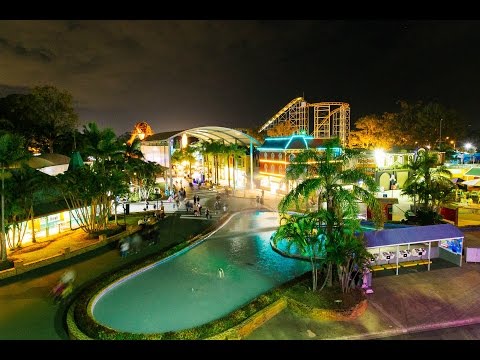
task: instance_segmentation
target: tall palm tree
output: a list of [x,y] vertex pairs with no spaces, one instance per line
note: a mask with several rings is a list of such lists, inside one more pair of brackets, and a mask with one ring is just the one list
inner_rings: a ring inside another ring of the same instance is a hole
[[246,148],[242,146],[237,145],[239,144],[233,143],[235,144],[231,144],[228,146],[228,150],[229,156],[233,156],[233,190],[235,193],[236,186],[236,182],[235,175],[237,167],[237,159],[242,156],[246,155]]
[[26,161],[30,156],[25,146],[25,140],[22,136],[6,133],[0,136],[0,155],[1,177],[2,186],[1,193],[1,210],[2,214],[1,221],[0,245],[1,249],[1,262],[3,263],[7,261],[5,226],[5,179],[12,175],[6,170],[12,166]]
[[[331,216],[327,219],[327,231],[331,232],[336,221],[342,222],[342,209],[346,208],[351,214],[358,210],[358,200],[362,201],[370,207],[377,225],[382,226],[381,209],[379,203],[375,196],[378,187],[373,178],[362,169],[350,167],[352,158],[360,156],[357,152],[348,150],[342,151],[338,146],[338,141],[325,142],[325,150],[307,149],[297,154],[286,169],[286,179],[299,183],[279,202],[279,211],[284,212],[294,204],[303,199],[307,199],[312,196],[317,196],[317,211],[321,210],[323,206]],[[350,189],[346,189],[345,185],[349,185]]]
[[192,147],[189,146],[175,151],[172,155],[171,159],[172,163],[180,163],[185,161],[188,162],[189,166],[189,175],[191,178],[191,172],[192,164],[196,159],[194,155],[196,151],[196,149]]
[[[317,210],[311,214],[317,219],[318,232],[325,235],[326,250],[338,247],[337,241],[339,237],[335,235],[338,231],[353,233],[357,228],[360,221],[357,217],[359,210],[359,201],[363,202],[371,209],[374,221],[377,227],[381,227],[383,223],[383,216],[379,202],[374,195],[378,188],[373,178],[363,170],[351,166],[353,158],[360,156],[358,152],[340,149],[338,140],[326,141],[324,150],[307,149],[298,153],[287,167],[286,172],[286,179],[295,181],[299,184],[291,190],[280,202],[278,208],[280,213],[285,214],[294,203],[298,206],[299,202],[313,196],[317,197]],[[327,258],[326,277],[329,286],[333,286],[333,266],[335,262],[329,259],[332,249],[325,254]],[[309,212],[308,205],[305,212]]]
[[[203,158],[203,163],[204,171],[206,171],[205,176],[205,180],[211,181],[211,177],[210,174],[211,174],[209,158],[210,153],[209,146],[210,142],[206,141],[203,140],[199,142],[197,147],[197,151],[199,151]],[[206,165],[206,170],[205,167],[205,163]]]
[[223,148],[224,146],[222,142],[218,141],[212,141],[206,143],[205,149],[204,151],[209,154],[212,154],[213,158],[213,179],[214,183],[218,184],[219,182],[219,174],[218,170],[219,166],[219,155],[223,152]]

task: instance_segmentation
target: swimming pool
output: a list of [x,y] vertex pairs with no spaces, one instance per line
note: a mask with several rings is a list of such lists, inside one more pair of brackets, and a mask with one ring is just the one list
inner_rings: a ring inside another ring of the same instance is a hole
[[305,261],[286,258],[273,251],[269,241],[279,222],[278,214],[273,212],[254,211],[235,214],[228,222],[213,235],[184,252],[161,261],[138,272],[132,274],[107,288],[93,300],[92,313],[96,321],[115,330],[136,333],[154,333],[180,330],[195,327],[222,317],[254,299],[261,294],[310,270],[310,264]]

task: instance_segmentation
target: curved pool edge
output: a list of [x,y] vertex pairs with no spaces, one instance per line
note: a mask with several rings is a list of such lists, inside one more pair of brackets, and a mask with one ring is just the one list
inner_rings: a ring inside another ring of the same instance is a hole
[[[263,325],[264,323],[278,314],[286,308],[290,308],[292,303],[290,299],[286,296],[281,296],[279,299],[269,304],[238,324],[228,329],[222,329],[218,334],[203,338],[198,338],[198,340],[242,340],[252,332]],[[346,320],[352,320],[363,314],[367,306],[367,302],[365,299],[353,312],[354,316],[341,316],[346,315],[334,310],[330,310],[313,308],[310,312],[303,315],[314,320],[329,320],[333,321]],[[254,212],[260,210],[255,208],[249,208],[232,214],[228,214],[224,219],[219,219],[218,225],[214,229],[207,232],[198,234],[191,239],[185,242],[189,244],[177,252],[162,259],[154,262],[154,264],[181,253],[196,246],[207,239],[219,230],[238,214],[246,212]],[[92,300],[108,288],[115,282],[124,281],[125,277],[131,276],[132,273],[122,276],[116,280],[104,285],[95,284],[96,290],[83,304],[88,303],[86,306],[90,320],[102,328],[107,329],[111,332],[110,336],[106,336],[106,338],[128,339],[130,334],[121,331],[117,331],[96,322],[91,312]],[[72,340],[100,340],[100,337],[91,338],[80,329],[75,320],[75,310],[76,306],[83,306],[79,302],[77,297],[69,306],[66,316],[66,324],[68,337]],[[158,333],[154,334],[132,334],[136,339],[153,340],[161,340],[164,333]],[[183,333],[195,332],[195,328],[177,331],[176,333]],[[153,265],[150,264],[132,272],[136,273],[144,268],[148,268]],[[259,211],[276,213],[275,211],[263,209]],[[251,300],[251,302],[256,301],[263,294]],[[113,333],[119,336],[111,335]],[[201,326],[210,324],[207,323]]]
[[[127,275],[123,275],[96,290],[85,302],[80,303],[78,300],[80,293],[72,302],[68,308],[66,318],[67,333],[70,338],[76,340],[96,340],[91,338],[81,330],[75,320],[75,308],[82,305],[86,307],[86,314],[91,322],[103,328],[120,334],[124,332],[117,331],[97,322],[93,316],[92,310],[95,303],[101,294],[117,284],[126,280],[131,277],[173,257],[180,255],[203,242],[213,235],[222,228],[236,216],[243,213],[250,212],[258,212],[258,211],[275,213],[276,212],[265,208],[261,209],[255,208],[247,208],[232,213],[230,212],[226,214],[218,220],[214,229],[209,229],[196,235],[192,238],[184,242],[188,245],[176,252],[152,263],[133,271]],[[83,291],[89,291],[90,288],[96,288],[99,284],[94,284]],[[125,269],[136,266],[134,265],[127,265]],[[169,251],[167,249],[165,253]]]

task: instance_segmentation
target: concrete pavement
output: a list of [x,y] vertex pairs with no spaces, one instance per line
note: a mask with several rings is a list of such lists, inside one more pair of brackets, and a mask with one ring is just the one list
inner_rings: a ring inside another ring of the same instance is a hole
[[[352,321],[316,321],[299,316],[286,309],[249,335],[246,340],[317,340],[321,339],[350,340],[374,339],[404,334],[480,323],[480,263],[468,263],[464,261],[461,267],[443,262],[432,263],[432,271],[427,271],[426,265],[404,271],[397,276],[394,270],[384,270],[381,275],[374,273],[372,281],[373,294],[367,295],[368,307],[364,314]],[[480,247],[480,228],[472,227],[464,228],[465,242],[464,247]],[[393,208],[393,221],[401,221],[404,217],[403,213],[411,207],[407,197],[399,196],[399,204]],[[480,221],[480,216],[470,213],[468,218],[463,223],[472,225]],[[277,198],[268,194],[265,201],[268,206],[276,209]]]
[[297,340],[318,340],[322,339],[341,340],[351,340],[374,339],[409,333],[480,323],[480,304],[477,299],[480,295],[480,265],[469,263],[462,266],[397,275],[392,271],[390,275],[374,278],[372,283],[375,293],[367,295],[368,307],[364,314],[354,320],[348,321],[316,321],[299,316],[286,309],[249,335],[246,340],[284,340],[288,339]]

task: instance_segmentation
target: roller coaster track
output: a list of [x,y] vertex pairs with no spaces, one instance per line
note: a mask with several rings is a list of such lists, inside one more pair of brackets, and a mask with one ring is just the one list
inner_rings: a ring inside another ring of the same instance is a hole
[[284,117],[286,116],[291,109],[298,106],[298,104],[304,101],[303,97],[297,97],[291,101],[286,105],[270,119],[260,128],[258,132],[261,132],[274,126],[279,122],[285,121],[289,119]]
[[312,134],[314,138],[327,138],[338,137],[342,145],[346,145],[350,130],[350,108],[348,103],[340,102],[322,102],[320,103],[309,104],[309,107],[314,107],[314,125]]
[[[343,145],[347,143],[350,130],[350,108],[348,103],[342,102],[333,102],[307,103],[303,97],[297,97],[291,101],[264,124],[259,130],[259,132],[269,129],[282,122],[290,122],[297,133],[304,132],[311,135],[315,138],[327,138],[338,137]],[[313,108],[313,133],[309,129],[309,108]]]

